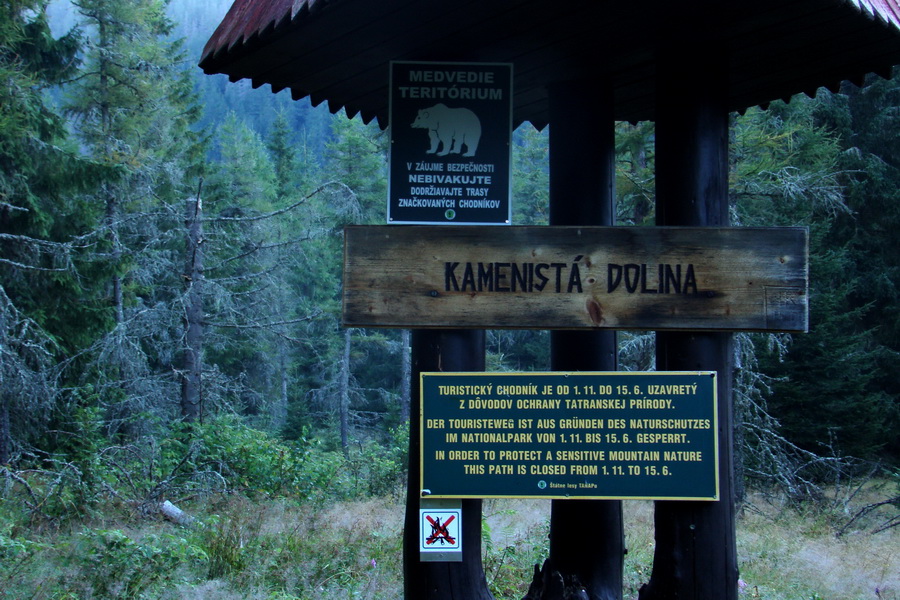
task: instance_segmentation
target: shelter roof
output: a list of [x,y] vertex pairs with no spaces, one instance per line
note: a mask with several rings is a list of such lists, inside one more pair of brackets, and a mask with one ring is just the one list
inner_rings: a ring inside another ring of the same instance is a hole
[[255,88],[269,83],[274,93],[289,88],[295,100],[309,95],[314,106],[326,100],[333,113],[342,108],[387,127],[388,109],[388,65],[391,60],[433,60],[514,63],[514,120],[542,127],[548,122],[548,84],[576,79],[605,78],[614,86],[616,120],[636,121],[654,119],[656,59],[661,53],[703,31],[708,37],[705,48],[727,57],[730,110],[740,110],[803,92],[813,95],[820,86],[836,89],[843,79],[860,84],[868,72],[889,76],[892,65],[900,64],[900,0],[758,0],[743,3],[726,0],[560,0],[551,4],[536,0],[236,0],[203,51],[200,65],[207,74],[226,73],[232,81],[249,78]]

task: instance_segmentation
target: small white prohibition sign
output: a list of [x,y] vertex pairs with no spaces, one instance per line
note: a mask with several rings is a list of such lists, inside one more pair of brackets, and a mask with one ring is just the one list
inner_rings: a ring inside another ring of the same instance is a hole
[[443,552],[461,549],[461,510],[446,510],[420,509],[420,552]]

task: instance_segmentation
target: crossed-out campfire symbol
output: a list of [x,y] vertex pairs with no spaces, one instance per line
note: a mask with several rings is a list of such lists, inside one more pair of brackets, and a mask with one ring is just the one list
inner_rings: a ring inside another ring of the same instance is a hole
[[442,546],[446,543],[452,545],[456,545],[456,539],[451,536],[447,528],[455,518],[455,515],[451,515],[442,525],[440,517],[433,518],[429,515],[426,515],[426,518],[430,524],[432,529],[431,535],[426,538],[425,545],[431,545],[439,542]]

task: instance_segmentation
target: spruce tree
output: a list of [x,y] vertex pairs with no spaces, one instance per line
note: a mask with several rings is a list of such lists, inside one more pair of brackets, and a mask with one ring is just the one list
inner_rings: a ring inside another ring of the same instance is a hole
[[[89,302],[81,303],[81,281],[73,270],[81,235],[92,222],[92,213],[66,197],[75,190],[85,190],[104,173],[67,146],[64,120],[47,100],[46,90],[74,74],[81,41],[72,33],[54,40],[40,1],[7,2],[0,10],[0,173],[0,464],[8,464],[14,451],[36,440],[48,420],[60,386],[54,364],[72,354],[96,326]],[[74,319],[76,311],[84,317]]]
[[67,89],[67,111],[72,117],[76,134],[91,159],[119,172],[119,178],[103,180],[97,193],[85,198],[104,216],[96,234],[99,251],[92,257],[94,268],[106,275],[105,293],[111,327],[92,347],[93,367],[84,373],[96,387],[105,412],[108,432],[140,432],[143,426],[135,419],[140,415],[170,415],[174,409],[178,352],[173,352],[172,342],[181,338],[182,319],[180,313],[184,200],[194,194],[203,139],[192,130],[199,113],[179,44],[168,39],[173,25],[165,15],[166,2],[157,0],[79,0],[74,3],[81,17],[87,45],[83,68]]
[[900,99],[900,76],[884,79],[872,75],[861,88],[846,82],[839,93],[822,92],[817,98],[815,115],[819,122],[839,136],[842,151],[839,162],[849,213],[837,215],[834,237],[846,241],[852,262],[850,269],[858,276],[859,284],[850,294],[849,301],[854,310],[860,310],[862,327],[868,332],[867,361],[873,372],[868,388],[874,396],[868,402],[877,417],[859,429],[873,449],[880,448],[876,456],[900,465],[900,439],[892,434],[900,425],[900,385],[894,372],[900,360],[900,317],[896,308],[900,292],[900,257],[894,235],[900,225],[900,142],[896,133],[900,121],[896,108]]
[[767,408],[780,425],[779,433],[808,452],[876,458],[891,436],[892,402],[881,370],[887,351],[879,342],[871,317],[883,313],[872,304],[867,279],[891,278],[882,261],[858,252],[866,244],[856,237],[858,230],[879,229],[891,213],[883,209],[877,219],[873,214],[862,217],[867,208],[854,197],[854,179],[870,180],[877,171],[848,170],[852,153],[842,151],[851,127],[846,102],[824,93],[819,100],[797,97],[790,103],[774,103],[767,111],[753,110],[735,121],[732,190],[736,214],[742,225],[808,226],[810,230],[810,332],[772,343],[759,340],[760,367],[770,383],[763,385],[771,390]]

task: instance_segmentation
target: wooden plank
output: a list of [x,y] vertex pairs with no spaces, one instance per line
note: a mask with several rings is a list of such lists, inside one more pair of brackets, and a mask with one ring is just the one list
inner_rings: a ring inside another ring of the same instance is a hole
[[343,324],[350,327],[595,329],[712,330],[731,331],[806,331],[808,326],[808,233],[805,228],[547,227],[352,226],[345,229]]

